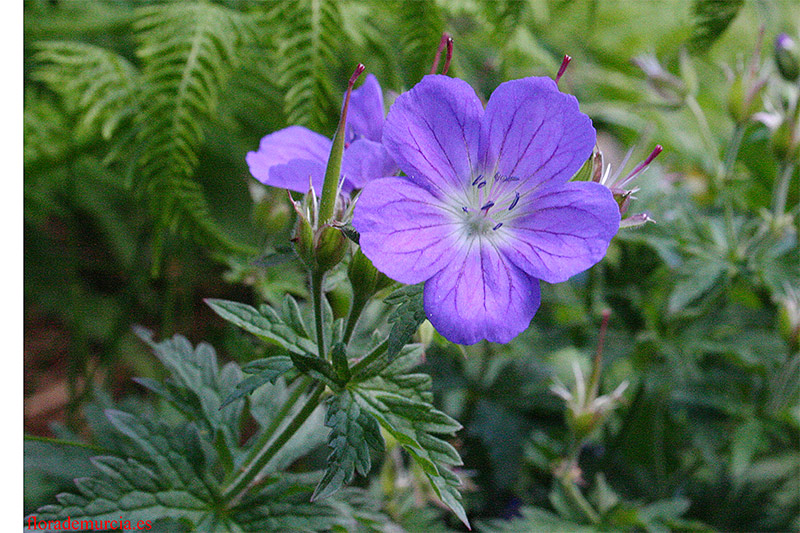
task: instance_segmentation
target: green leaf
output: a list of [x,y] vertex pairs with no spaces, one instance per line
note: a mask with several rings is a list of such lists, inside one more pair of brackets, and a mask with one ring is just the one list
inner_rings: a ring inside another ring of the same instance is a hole
[[336,375],[341,383],[347,383],[351,377],[346,350],[346,345],[342,342],[338,342],[331,348],[331,358]]
[[423,374],[410,374],[406,372],[419,361],[420,351],[412,349],[386,367],[379,375],[353,386],[351,390],[361,409],[375,417],[383,428],[391,434],[423,469],[438,497],[469,527],[469,522],[462,504],[459,489],[461,480],[449,469],[454,466],[460,466],[462,462],[458,452],[439,435],[452,435],[462,427],[458,422],[433,406],[430,377]]
[[403,349],[413,336],[426,317],[423,305],[423,293],[424,283],[413,285],[405,286],[393,291],[384,301],[388,304],[397,306],[388,319],[392,326],[387,341],[386,352],[369,365],[358,372],[356,378],[362,380],[379,374],[399,357]]
[[242,370],[253,375],[236,385],[234,391],[229,394],[222,403],[222,408],[230,403],[251,393],[258,388],[267,383],[272,383],[280,376],[292,368],[293,364],[290,358],[286,356],[276,356],[250,362]]
[[204,342],[193,348],[187,339],[179,335],[160,342],[155,342],[152,337],[152,333],[142,328],[133,328],[137,335],[152,348],[158,358],[171,373],[171,379],[167,379],[163,384],[149,379],[134,379],[139,383],[167,400],[189,419],[200,424],[204,432],[211,434],[221,431],[229,447],[235,447],[239,441],[239,420],[244,406],[226,401],[232,391],[241,381],[241,372],[235,364],[229,363],[220,370],[214,348]]
[[316,344],[309,339],[299,336],[271,307],[264,305],[258,310],[251,306],[245,304],[223,300],[210,299],[204,301],[219,315],[226,320],[261,338],[299,355],[304,355],[308,353],[316,353],[317,349]]
[[701,52],[707,50],[724,32],[737,15],[745,0],[695,0],[693,8],[694,18],[694,26],[689,46],[694,52]]
[[327,385],[335,390],[341,389],[342,384],[338,378],[332,365],[326,361],[318,357],[311,355],[291,354],[290,357],[296,368],[301,372],[307,374],[316,379],[323,382]]
[[669,299],[668,309],[671,314],[682,310],[708,292],[721,281],[725,270],[725,263],[713,258],[694,258],[687,261],[685,265],[680,269],[680,273]]
[[56,497],[58,504],[41,507],[33,515],[38,520],[101,520],[129,520],[134,523],[139,520],[154,520],[160,518],[184,519],[196,524],[212,513],[214,496],[209,487],[210,479],[201,471],[203,465],[192,465],[189,460],[190,454],[182,437],[193,432],[191,426],[182,427],[180,431],[173,431],[160,424],[150,422],[120,411],[108,411],[108,416],[113,425],[132,440],[141,451],[142,458],[123,458],[110,456],[94,457],[91,461],[100,473],[74,480],[78,493],[62,493]]
[[385,447],[378,423],[374,417],[361,409],[349,390],[345,390],[330,399],[325,425],[332,429],[328,437],[328,445],[332,450],[328,458],[328,467],[322,479],[316,488],[311,501],[329,497],[351,481],[356,470],[363,476],[367,475],[371,468],[370,449],[382,451]]

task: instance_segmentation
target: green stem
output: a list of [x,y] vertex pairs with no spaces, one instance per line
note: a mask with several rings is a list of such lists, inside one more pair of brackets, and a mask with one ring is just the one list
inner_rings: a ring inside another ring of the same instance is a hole
[[727,149],[720,182],[725,182],[731,177],[732,171],[739,152],[744,135],[745,129],[743,125],[737,124],[734,129],[733,135]]
[[306,401],[302,408],[268,447],[260,449],[254,459],[245,466],[243,470],[233,483],[224,491],[222,497],[228,502],[235,502],[249,487],[261,471],[299,429],[319,404],[325,388],[323,384],[318,384]]
[[583,513],[585,517],[590,523],[595,524],[600,523],[600,517],[580,491],[576,484],[570,481],[561,479],[560,482],[567,498]]
[[292,391],[287,399],[283,404],[280,410],[275,416],[270,424],[263,432],[259,439],[252,447],[251,451],[246,459],[243,463],[246,465],[252,463],[272,439],[276,431],[297,403],[302,396],[308,389],[312,382],[311,378],[307,376],[303,376]]
[[773,200],[773,213],[776,218],[784,215],[788,194],[790,181],[795,169],[794,163],[788,162],[784,162],[776,184]]
[[322,299],[324,298],[323,285],[324,272],[314,271],[312,274],[312,293],[318,349],[318,357],[322,359],[326,359],[326,354],[324,334],[324,319],[322,311]]
[[719,158],[718,149],[713,137],[709,124],[699,104],[693,96],[688,96],[685,101],[687,105],[697,121],[704,141],[707,145],[709,153],[713,155],[715,164],[720,165]]
[[384,353],[388,347],[388,338],[373,349],[370,353],[365,356],[351,368],[351,375],[356,376]]
[[348,343],[354,331],[356,325],[368,300],[358,295],[354,295],[343,338],[344,345]]

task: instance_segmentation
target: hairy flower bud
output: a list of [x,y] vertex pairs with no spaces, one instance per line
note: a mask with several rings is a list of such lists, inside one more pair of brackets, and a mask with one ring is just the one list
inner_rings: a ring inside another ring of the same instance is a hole
[[797,81],[800,76],[800,51],[796,42],[790,36],[785,33],[781,33],[775,40],[774,51],[774,56],[777,68],[782,77],[786,80],[792,82]]
[[340,229],[328,225],[324,225],[314,234],[314,254],[317,266],[323,271],[329,270],[339,263],[343,258],[348,247],[348,243],[347,239]]

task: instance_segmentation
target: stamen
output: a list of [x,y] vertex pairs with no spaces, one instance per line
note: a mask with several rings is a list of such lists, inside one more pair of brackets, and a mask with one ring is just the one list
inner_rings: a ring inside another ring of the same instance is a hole
[[464,213],[468,213],[469,211],[469,210],[466,206],[462,206],[462,208],[461,208]]
[[484,180],[477,184],[477,188],[479,189],[483,188],[486,184],[486,181]]
[[642,171],[662,152],[663,148],[661,145],[657,145],[645,161],[642,162],[634,168],[634,169],[619,185],[620,188],[631,181],[632,179]]
[[444,75],[446,75],[449,69],[451,62],[453,54],[453,45],[454,45],[452,37],[448,35],[447,42],[447,49],[445,62],[442,73]]
[[499,229],[499,228],[503,226],[503,223],[501,222],[497,224],[492,228],[494,232],[495,231]]
[[481,174],[472,182],[472,186],[475,186],[483,177],[483,175]]
[[513,176],[508,176],[503,179],[504,182],[510,182],[519,181],[520,179],[519,177]]
[[444,32],[442,36],[431,68],[429,74],[436,74],[442,51],[447,47],[447,53],[445,65],[443,71],[443,75],[447,72],[452,56],[453,41],[451,36],[448,33]]
[[489,201],[479,209],[488,211],[489,209],[495,205],[495,202],[491,201]]
[[570,55],[565,55],[563,59],[555,80],[556,84],[558,84],[560,79],[566,70],[567,67],[572,59]]
[[508,210],[511,211],[517,204],[520,198],[520,196],[519,192],[515,192],[515,197],[511,204],[509,205]]

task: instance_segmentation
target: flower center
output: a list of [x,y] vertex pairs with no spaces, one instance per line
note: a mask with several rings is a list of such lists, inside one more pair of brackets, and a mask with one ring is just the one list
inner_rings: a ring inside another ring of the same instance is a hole
[[459,217],[465,237],[472,238],[497,234],[503,226],[517,215],[516,209],[521,197],[519,190],[520,178],[513,176],[506,176],[498,172],[488,177],[482,174],[476,176],[464,191],[463,204],[460,208]]

